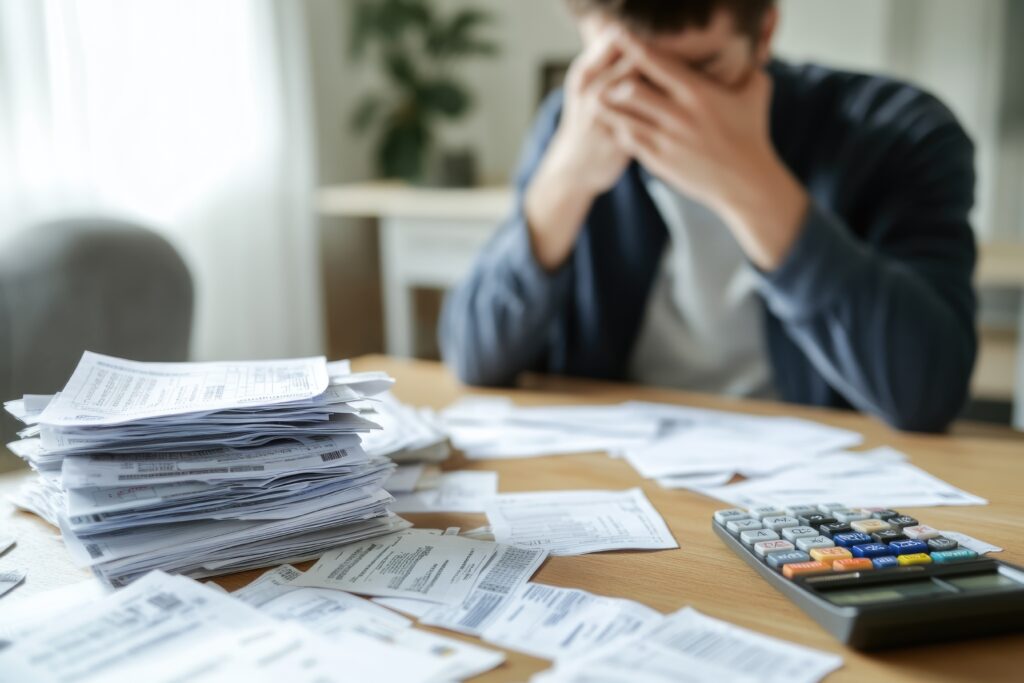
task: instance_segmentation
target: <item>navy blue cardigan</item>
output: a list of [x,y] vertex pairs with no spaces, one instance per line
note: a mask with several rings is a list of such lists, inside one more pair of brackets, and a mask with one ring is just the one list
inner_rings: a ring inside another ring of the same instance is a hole
[[[934,431],[945,428],[964,405],[976,353],[975,298],[971,283],[976,249],[968,215],[974,202],[973,144],[948,109],[933,97],[912,86],[885,78],[775,61],[768,67],[774,81],[770,131],[777,153],[808,190],[812,203],[794,246],[779,269],[760,274],[759,293],[765,305],[765,332],[776,392],[783,400],[814,405],[852,407],[879,417],[900,429]],[[570,259],[554,273],[543,270],[533,256],[521,198],[556,128],[563,98],[559,92],[546,101],[526,142],[517,181],[516,208],[480,254],[468,278],[447,295],[438,332],[444,358],[465,383],[507,386],[524,370],[609,379],[626,379],[625,372],[667,240],[667,229],[645,189],[637,164],[631,165],[614,187],[594,202]]]

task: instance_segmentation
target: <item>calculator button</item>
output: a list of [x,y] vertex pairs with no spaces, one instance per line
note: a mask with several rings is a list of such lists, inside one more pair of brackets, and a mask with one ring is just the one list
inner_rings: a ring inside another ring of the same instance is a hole
[[943,552],[957,549],[959,545],[957,541],[940,536],[939,537],[928,539],[927,544],[931,553]]
[[800,550],[809,551],[816,548],[834,547],[834,542],[830,539],[824,536],[819,535],[812,537],[798,538],[796,541],[796,545]]
[[758,519],[762,519],[766,517],[780,517],[785,516],[785,512],[775,506],[759,506],[748,509],[748,516]]
[[773,552],[766,556],[766,561],[768,565],[774,569],[780,570],[783,566],[794,563],[810,562],[810,556],[805,552],[797,550]]
[[818,510],[822,513],[826,514],[830,514],[832,511],[842,509],[847,509],[847,506],[841,503],[835,502],[831,502],[829,503],[821,503],[817,505]]
[[926,543],[922,541],[908,539],[904,540],[894,541],[888,544],[893,553],[900,556],[910,554],[925,554],[929,551]]
[[713,518],[717,522],[724,525],[729,521],[743,519],[747,519],[751,517],[745,510],[739,509],[727,509],[714,512]]
[[825,573],[832,571],[830,565],[826,563],[817,561],[811,561],[807,562],[795,563],[784,565],[782,572],[785,577],[791,579],[801,576]]
[[855,532],[851,532],[847,533],[834,534],[832,538],[837,546],[845,547],[849,547],[869,543],[873,540],[869,535]]
[[814,537],[819,535],[816,529],[808,526],[796,526],[782,529],[782,537],[787,540],[794,542],[798,539]]
[[751,530],[755,530],[763,528],[763,526],[760,521],[752,519],[736,519],[738,520],[728,521],[725,525],[727,530],[735,536],[738,536],[742,531]]
[[911,539],[920,540],[925,540],[938,537],[940,534],[938,530],[926,525],[916,525],[916,526],[903,527],[902,531],[904,535]]
[[890,543],[894,541],[906,540],[906,536],[898,530],[892,529],[878,531],[870,534],[875,542],[882,543]]
[[850,525],[853,531],[869,534],[884,530],[891,529],[890,525],[882,520],[874,519],[864,519],[850,522]]
[[942,564],[961,561],[974,559],[978,557],[977,552],[964,548],[954,550],[934,552],[931,555],[933,561],[938,564]]
[[813,560],[830,564],[835,561],[841,559],[848,559],[852,557],[851,553],[848,549],[839,547],[832,547],[830,548],[817,548],[810,550],[809,554]]
[[829,515],[818,514],[816,515],[811,515],[798,517],[802,524],[816,528],[822,525],[836,522],[835,518],[834,518]]
[[852,531],[852,529],[849,524],[838,521],[830,524],[824,524],[818,527],[821,535],[832,537],[837,534],[848,533]]
[[758,529],[756,530],[748,530],[740,532],[740,540],[748,546],[753,546],[754,544],[762,541],[775,540],[779,539],[779,535],[774,531],[766,529]]
[[898,559],[894,556],[888,555],[890,556],[884,556],[872,558],[872,564],[875,570],[885,569],[899,567]]
[[788,541],[782,540],[771,540],[767,541],[758,542],[753,545],[753,549],[756,555],[763,558],[770,553],[782,551],[790,551],[795,549],[794,545]]
[[818,514],[819,512],[815,505],[795,505],[786,507],[785,511],[787,515],[795,517],[801,517]]
[[893,510],[889,509],[884,509],[880,510],[873,510],[871,516],[876,519],[886,521],[890,519],[899,515],[899,513]]
[[833,562],[832,567],[833,571],[847,572],[852,571],[870,570],[874,568],[871,560],[867,558],[850,558],[848,559],[840,559]]
[[800,526],[800,522],[796,518],[788,516],[780,516],[778,517],[766,517],[761,520],[764,527],[776,531],[780,531],[785,528],[790,527],[795,527]]
[[855,521],[868,519],[870,517],[867,513],[860,510],[844,509],[846,510],[835,510],[830,514],[839,522],[844,522],[849,523]]
[[925,553],[913,553],[909,554],[904,554],[897,557],[898,562],[900,566],[905,566],[931,564],[932,560],[931,556]]
[[886,520],[892,527],[901,529],[905,527],[916,526],[920,523],[912,517],[904,515],[899,515]]
[[893,551],[886,544],[880,543],[868,543],[860,545],[855,545],[851,547],[851,551],[854,557],[873,558],[884,556],[889,556],[893,555]]

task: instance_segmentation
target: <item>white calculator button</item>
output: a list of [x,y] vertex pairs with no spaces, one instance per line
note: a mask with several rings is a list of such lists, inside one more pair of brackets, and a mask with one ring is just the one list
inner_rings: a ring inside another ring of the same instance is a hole
[[722,525],[729,521],[741,519],[747,519],[751,517],[745,510],[739,509],[727,509],[714,512],[714,520]]
[[758,519],[763,519],[766,517],[780,517],[785,516],[785,512],[775,506],[759,506],[747,510],[750,517]]
[[775,532],[768,529],[760,529],[756,530],[749,530],[740,532],[740,539],[745,545],[752,546],[758,542],[772,540],[779,540],[779,535]]
[[800,526],[800,521],[794,517],[786,516],[778,516],[776,517],[766,517],[761,520],[765,528],[771,529],[775,531],[779,531],[788,527]]
[[787,540],[794,542],[798,539],[815,537],[819,535],[819,532],[814,528],[807,526],[797,526],[782,529],[782,537]]
[[755,543],[753,547],[755,554],[763,558],[769,553],[795,550],[794,546],[791,542],[784,540],[772,540]]
[[842,510],[847,508],[847,506],[841,503],[835,502],[831,502],[827,503],[821,503],[817,505],[818,512],[828,515],[835,510]]
[[848,523],[854,521],[867,520],[870,516],[870,514],[862,510],[843,509],[839,510],[832,510],[831,515],[838,521]]
[[925,525],[916,525],[902,528],[902,533],[911,539],[918,540],[926,540],[936,538],[941,535],[939,531],[932,527]]
[[808,552],[813,549],[832,547],[835,545],[834,541],[825,536],[817,535],[819,536],[801,538],[797,539],[796,544],[798,549]]
[[760,521],[752,519],[740,519],[726,522],[726,529],[735,536],[738,536],[741,532],[749,530],[756,530],[764,527]]

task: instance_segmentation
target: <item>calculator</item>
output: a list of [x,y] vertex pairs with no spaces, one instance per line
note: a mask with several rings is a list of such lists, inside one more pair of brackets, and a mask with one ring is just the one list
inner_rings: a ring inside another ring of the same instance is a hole
[[837,502],[781,508],[770,506],[715,511],[712,525],[719,538],[760,574],[843,643],[861,650],[881,649],[1017,631],[1024,628],[1024,568],[983,557],[914,518],[889,509],[847,507]]

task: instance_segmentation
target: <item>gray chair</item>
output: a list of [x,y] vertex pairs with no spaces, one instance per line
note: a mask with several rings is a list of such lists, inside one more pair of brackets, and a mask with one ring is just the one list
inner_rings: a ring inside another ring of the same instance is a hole
[[[187,360],[193,313],[193,288],[191,276],[180,255],[166,240],[146,228],[118,220],[91,218],[58,221],[31,227],[0,243],[0,399],[16,398],[26,393],[51,393],[63,387],[84,350],[141,360]],[[0,417],[0,445],[12,440],[20,424],[5,414]],[[12,468],[18,460],[0,446],[0,471]]]

